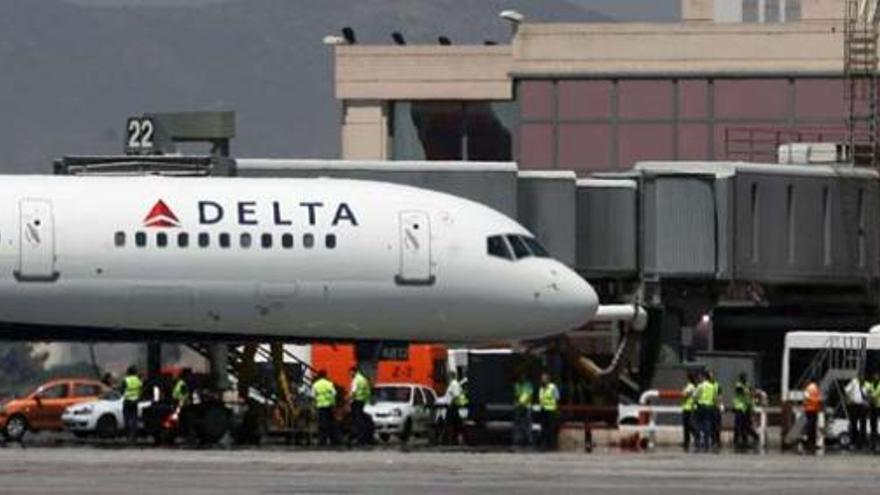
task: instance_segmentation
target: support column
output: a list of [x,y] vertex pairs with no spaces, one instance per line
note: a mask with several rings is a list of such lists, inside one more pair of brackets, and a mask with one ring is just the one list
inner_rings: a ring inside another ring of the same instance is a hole
[[229,389],[229,383],[227,370],[229,361],[229,352],[228,345],[224,343],[209,343],[210,367],[210,371],[212,379],[212,384],[216,390],[220,391]]
[[161,352],[161,343],[151,342],[147,344],[147,367],[146,371],[148,377],[154,377],[158,376],[161,370],[162,361]]

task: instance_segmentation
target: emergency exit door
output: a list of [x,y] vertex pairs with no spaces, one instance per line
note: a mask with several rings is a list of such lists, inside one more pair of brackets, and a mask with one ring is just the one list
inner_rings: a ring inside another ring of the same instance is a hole
[[405,211],[400,213],[400,261],[399,272],[396,278],[397,283],[412,285],[429,285],[435,282],[431,260],[430,225],[428,214],[418,211]]
[[26,199],[19,202],[20,225],[19,238],[19,260],[18,269],[15,273],[17,279],[21,281],[54,281],[59,277],[55,267],[55,254],[54,221],[51,203],[47,200],[33,199]]

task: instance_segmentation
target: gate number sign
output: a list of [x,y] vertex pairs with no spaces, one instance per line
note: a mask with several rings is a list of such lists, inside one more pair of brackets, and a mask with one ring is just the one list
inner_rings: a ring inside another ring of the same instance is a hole
[[126,150],[129,152],[140,152],[153,150],[154,146],[155,125],[151,118],[141,117],[128,118],[127,125]]

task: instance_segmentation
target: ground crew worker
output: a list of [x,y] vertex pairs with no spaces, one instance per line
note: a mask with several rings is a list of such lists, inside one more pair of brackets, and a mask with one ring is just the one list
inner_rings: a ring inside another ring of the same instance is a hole
[[873,375],[873,383],[868,396],[870,404],[871,447],[871,449],[875,451],[877,450],[880,443],[880,431],[878,431],[878,421],[880,421],[880,373],[876,372]]
[[130,366],[127,370],[122,384],[123,404],[123,416],[126,433],[130,442],[134,442],[137,438],[138,426],[138,404],[142,395],[143,383],[139,375],[135,366]]
[[526,373],[522,373],[517,381],[514,385],[514,421],[513,442],[514,446],[527,446],[531,445],[532,427],[532,408],[534,391]]
[[814,381],[810,381],[804,389],[804,401],[803,406],[806,419],[805,427],[807,436],[806,449],[810,453],[815,453],[817,446],[816,442],[817,436],[818,420],[818,415],[822,408],[822,395],[818,386]]
[[710,379],[711,375],[704,371],[702,380],[697,386],[696,394],[697,408],[697,420],[698,426],[697,449],[700,451],[706,451],[713,447],[714,441],[714,434],[713,430],[714,414],[716,403],[716,388]]
[[465,391],[462,385],[457,378],[457,374],[451,370],[449,374],[450,381],[447,387],[446,396],[447,409],[446,414],[446,442],[453,445],[458,445],[464,431],[461,413],[466,411],[468,404],[468,399]]
[[865,379],[861,376],[856,376],[849,382],[845,388],[845,392],[847,408],[850,424],[849,431],[852,442],[851,448],[858,450],[863,449],[866,432],[866,407],[865,396],[863,387]]
[[733,405],[735,415],[734,438],[734,448],[739,450],[748,449],[758,438],[752,427],[752,416],[754,408],[754,393],[748,381],[745,373],[740,373],[739,378],[736,384]]
[[549,373],[544,372],[541,378],[541,386],[539,392],[539,402],[541,414],[541,432],[542,440],[541,445],[544,450],[553,451],[557,449],[557,431],[559,392],[557,386],[551,381]]
[[691,440],[693,436],[696,441],[697,433],[695,427],[696,395],[696,379],[693,373],[689,372],[687,376],[687,383],[682,391],[682,404],[681,402],[682,414],[683,442],[683,449],[686,453],[690,450]]
[[171,396],[177,408],[178,430],[187,437],[191,436],[190,406],[192,402],[191,384],[192,370],[189,368],[184,368],[178,376],[173,386]]
[[317,377],[312,386],[312,394],[317,412],[318,426],[318,443],[320,446],[336,444],[334,411],[336,404],[336,388],[334,383],[327,378],[327,374],[325,370],[320,370]]
[[724,410],[723,397],[723,392],[719,382],[712,372],[708,371],[709,377],[711,383],[714,388],[715,403],[712,412],[711,423],[713,443],[713,448],[717,449],[721,448],[722,416]]
[[351,407],[352,430],[349,443],[355,442],[359,445],[364,445],[370,443],[369,434],[368,419],[364,411],[364,406],[370,402],[372,389],[369,381],[363,373],[354,365],[350,370],[352,380],[349,395]]

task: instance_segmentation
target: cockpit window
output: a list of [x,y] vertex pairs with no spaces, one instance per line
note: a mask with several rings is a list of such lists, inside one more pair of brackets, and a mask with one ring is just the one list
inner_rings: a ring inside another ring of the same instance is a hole
[[531,252],[534,256],[542,258],[546,258],[550,257],[550,256],[546,249],[534,238],[524,237],[523,239]]
[[509,248],[503,237],[499,235],[500,236],[492,236],[487,239],[487,250],[489,255],[506,259],[511,260],[512,256]]
[[530,251],[521,237],[516,235],[508,235],[507,239],[511,246],[513,250],[515,257],[518,259],[524,258],[530,256]]

